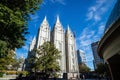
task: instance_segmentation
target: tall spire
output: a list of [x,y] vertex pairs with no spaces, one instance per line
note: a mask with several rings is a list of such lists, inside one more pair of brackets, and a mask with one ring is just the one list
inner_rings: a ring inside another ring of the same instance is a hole
[[70,31],[69,25],[67,25],[67,30]]
[[48,24],[47,17],[45,16],[43,20],[41,25],[45,25]]
[[61,27],[63,29],[62,25],[59,18],[59,15],[56,16],[56,21],[54,27],[55,29],[55,27],[58,28],[59,27],[60,28]]
[[46,16],[45,16],[43,21],[47,21]]
[[66,32],[69,33],[71,32],[69,25],[67,25],[67,29]]
[[57,18],[56,23],[59,23],[60,22],[59,15],[57,15]]
[[36,37],[34,36],[31,42],[29,49],[29,51],[33,50],[36,43]]

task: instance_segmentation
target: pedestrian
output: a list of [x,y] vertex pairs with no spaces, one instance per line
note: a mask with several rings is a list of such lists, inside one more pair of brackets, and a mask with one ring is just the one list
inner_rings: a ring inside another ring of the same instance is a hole
[[85,75],[83,75],[83,79],[85,79]]

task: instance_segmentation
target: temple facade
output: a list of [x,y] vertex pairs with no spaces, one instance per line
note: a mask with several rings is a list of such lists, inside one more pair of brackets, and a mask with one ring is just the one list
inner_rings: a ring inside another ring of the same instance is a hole
[[63,76],[63,73],[78,73],[79,69],[78,68],[78,64],[76,50],[76,46],[75,46],[76,44],[75,37],[72,31],[71,32],[69,25],[66,31],[64,31],[63,27],[60,21],[59,17],[58,15],[55,23],[53,27],[53,29],[51,32],[50,29],[49,24],[46,17],[45,17],[38,30],[38,32],[36,38],[33,38],[33,40],[30,45],[30,47],[28,53],[28,59],[30,55],[33,54],[32,51],[35,48],[39,48],[39,46],[41,46],[44,42],[49,41],[53,42],[57,49],[60,51],[61,59],[57,60],[59,63],[61,71],[60,72],[61,76]]

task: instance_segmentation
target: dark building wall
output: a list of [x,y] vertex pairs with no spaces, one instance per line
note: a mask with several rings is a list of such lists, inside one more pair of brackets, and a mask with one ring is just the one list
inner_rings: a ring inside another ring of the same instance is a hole
[[95,42],[91,44],[93,54],[94,60],[94,69],[97,69],[97,64],[102,63],[103,63],[103,59],[101,59],[98,55],[97,49],[99,41]]
[[117,0],[117,1],[109,17],[105,27],[105,31],[106,31],[110,28],[108,27],[112,27],[110,26],[115,23],[120,17],[120,0]]

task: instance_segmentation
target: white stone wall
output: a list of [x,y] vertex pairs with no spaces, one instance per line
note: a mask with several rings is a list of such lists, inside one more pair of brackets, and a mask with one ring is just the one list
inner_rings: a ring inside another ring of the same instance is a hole
[[48,22],[46,19],[46,17],[45,17],[39,29],[37,37],[37,46],[36,44],[37,48],[43,44],[45,42],[50,41],[50,30]]
[[30,45],[29,50],[30,51],[32,51],[34,49],[36,42],[36,38],[34,37]]
[[65,52],[65,36],[63,28],[59,20],[59,18],[58,16],[54,27],[53,34],[53,38],[54,44],[59,51],[61,51],[60,56],[61,54],[61,58],[62,59],[58,60],[61,70],[62,73],[66,72],[66,61],[65,57],[66,59]]
[[78,68],[77,56],[76,51],[76,46],[75,39],[74,35],[69,28],[68,28],[66,32],[66,37],[64,31],[64,30],[58,16],[57,15],[57,19],[52,32],[52,35],[50,35],[50,30],[49,25],[47,21],[46,16],[44,19],[38,31],[38,33],[35,41],[34,41],[31,43],[37,46],[31,46],[30,51],[32,47],[33,50],[34,47],[38,47],[37,48],[45,42],[47,41],[51,41],[49,40],[51,39],[58,50],[61,51],[60,56],[61,54],[61,59],[56,60],[60,63],[59,64],[61,69],[61,73],[60,71],[61,74],[68,72],[66,73],[75,73],[79,71]]
[[66,48],[67,52],[66,50],[67,61],[67,65],[68,63],[67,68],[67,72],[70,72],[68,73],[73,72],[78,72],[78,68],[77,57],[75,44],[75,40],[74,35],[69,28],[68,26],[68,30],[67,28],[65,39],[66,37]]

